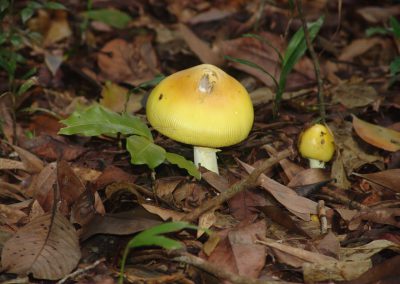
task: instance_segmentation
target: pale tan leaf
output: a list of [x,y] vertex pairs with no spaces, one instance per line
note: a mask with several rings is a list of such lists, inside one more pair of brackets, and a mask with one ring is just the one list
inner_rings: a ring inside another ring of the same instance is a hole
[[0,170],[26,170],[25,165],[22,163],[24,162],[9,159],[1,158],[0,159]]
[[6,242],[2,251],[2,255],[1,259],[3,268],[10,273],[23,274],[32,273],[35,278],[51,280],[59,279],[72,271],[77,265],[81,255],[79,245],[78,238],[75,230],[68,220],[59,213],[56,213],[53,217],[51,213],[47,213],[33,220],[25,226],[18,230],[14,236]]
[[175,211],[173,210],[166,209],[156,206],[149,204],[140,204],[149,212],[155,214],[162,218],[165,221],[170,219],[173,221],[178,221],[182,219],[185,215],[184,213]]
[[379,38],[360,38],[362,39],[357,39],[352,42],[342,50],[342,52],[338,58],[340,60],[346,61],[350,61],[354,58],[363,54],[373,47],[378,44],[380,44],[381,39]]
[[13,148],[18,154],[25,167],[26,171],[30,172],[31,173],[38,173],[43,169],[44,165],[44,163],[35,155],[26,150],[14,145],[12,145]]
[[197,232],[197,238],[201,237],[204,233],[205,231],[202,229],[208,229],[215,223],[217,219],[213,210],[210,211],[206,212],[199,217],[199,225],[198,223],[199,228]]
[[209,46],[209,45],[194,34],[188,27],[183,24],[179,24],[179,30],[183,38],[190,48],[199,58],[203,63],[211,64],[219,66],[225,61],[220,54]]
[[120,86],[114,83],[107,81],[104,86],[101,93],[102,99],[100,99],[100,104],[114,111],[119,112],[123,112],[125,109],[125,103],[126,105],[126,109],[127,113],[133,113],[139,111],[143,106],[142,102],[144,95],[142,94],[130,94],[128,102],[126,102],[129,91],[128,89]]
[[387,240],[382,239],[380,240],[375,240],[367,244],[361,246],[355,247],[344,247],[340,249],[340,260],[347,261],[358,261],[370,259],[373,255],[383,250],[388,249],[392,250],[398,253],[400,252],[400,245]]
[[57,10],[55,13],[55,17],[52,21],[51,19],[50,25],[44,37],[43,45],[45,46],[49,46],[60,41],[69,37],[72,35],[72,31],[69,24],[67,16],[68,16],[67,11]]
[[3,223],[11,225],[13,225],[19,222],[22,218],[26,217],[26,214],[22,211],[16,208],[14,208],[8,205],[2,204],[0,204],[0,222]]
[[381,149],[393,152],[400,150],[400,132],[387,128],[373,124],[369,123],[358,118],[354,115],[352,115],[353,119],[353,126],[358,136],[368,143]]
[[307,283],[312,283],[328,281],[330,282],[334,281],[338,281],[353,280],[361,275],[370,268],[373,266],[371,260],[362,260],[360,261],[349,262],[343,261],[330,261],[318,263],[304,263],[302,267],[303,270],[304,280]]

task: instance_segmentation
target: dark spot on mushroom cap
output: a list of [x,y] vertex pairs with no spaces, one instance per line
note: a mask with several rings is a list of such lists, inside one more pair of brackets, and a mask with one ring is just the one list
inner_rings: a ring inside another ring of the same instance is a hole
[[163,94],[161,93],[158,98],[158,100],[161,100],[163,98]]

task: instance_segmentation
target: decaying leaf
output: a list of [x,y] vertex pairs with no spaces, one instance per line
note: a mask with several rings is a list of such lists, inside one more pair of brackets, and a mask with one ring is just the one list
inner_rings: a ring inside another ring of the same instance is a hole
[[143,107],[142,99],[143,101],[143,94],[130,94],[128,99],[129,90],[114,83],[107,81],[104,86],[101,93],[102,99],[100,100],[100,104],[106,107],[111,110],[118,112],[122,112],[125,111],[125,105],[127,113],[132,113],[136,112]]
[[61,278],[73,270],[77,265],[81,255],[79,245],[78,238],[75,230],[68,220],[59,213],[56,213],[53,217],[50,212],[35,219],[17,231],[15,235],[5,243],[2,253],[1,259],[3,268],[10,273],[25,274],[32,273],[34,277],[40,279],[55,280]]
[[382,149],[393,152],[400,150],[400,132],[387,128],[369,123],[362,120],[358,118],[353,114],[353,126],[357,134],[365,141],[370,144]]
[[379,185],[383,186],[396,192],[400,192],[400,169],[389,169],[391,170],[387,170],[374,173],[367,174],[363,174],[353,173],[354,175],[359,176]]
[[165,221],[170,219],[173,221],[177,221],[182,220],[182,219],[185,215],[184,213],[168,209],[166,209],[156,206],[149,204],[140,204],[149,212],[155,214],[159,216]]

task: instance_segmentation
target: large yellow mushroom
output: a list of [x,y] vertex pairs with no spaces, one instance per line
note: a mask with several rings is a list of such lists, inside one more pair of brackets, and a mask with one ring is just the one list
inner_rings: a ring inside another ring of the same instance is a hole
[[252,127],[254,116],[253,106],[248,93],[244,87],[235,79],[217,67],[209,64],[202,64],[170,75],[158,84],[151,93],[147,102],[146,111],[148,120],[155,129],[167,137],[186,144],[194,145],[194,161],[196,165],[200,165],[218,174],[218,168],[216,156],[217,148],[228,146],[239,143],[247,137]]

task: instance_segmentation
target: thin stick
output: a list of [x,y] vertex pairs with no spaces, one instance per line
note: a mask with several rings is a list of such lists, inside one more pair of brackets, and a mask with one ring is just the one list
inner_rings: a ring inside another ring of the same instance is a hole
[[277,163],[281,160],[287,158],[293,153],[288,149],[281,152],[265,161],[257,168],[246,178],[239,182],[233,185],[227,190],[223,192],[219,195],[205,202],[200,206],[196,208],[191,212],[184,217],[183,220],[191,222],[197,219],[201,215],[212,208],[217,207],[231,198],[238,193],[248,189],[257,185],[257,181],[259,176],[268,169]]
[[69,279],[73,279],[78,276],[94,268],[100,264],[101,263],[105,261],[104,257],[87,266],[83,268],[79,269],[78,269],[70,274],[67,275],[63,278],[57,282],[57,284],[61,284],[66,282]]
[[213,275],[220,279],[224,279],[230,281],[231,283],[238,284],[282,284],[288,282],[262,280],[254,279],[239,275],[231,272],[224,269],[220,266],[198,257],[187,253],[183,253],[176,257],[172,258],[173,261],[182,262],[192,265]]
[[323,85],[323,81],[321,75],[320,67],[318,59],[311,41],[310,36],[305,18],[303,14],[302,5],[302,0],[296,0],[297,8],[298,13],[303,26],[304,34],[308,50],[309,50],[312,60],[314,67],[315,74],[318,86],[318,96],[320,117],[321,117],[323,123],[325,123],[325,119],[326,115],[324,100]]

